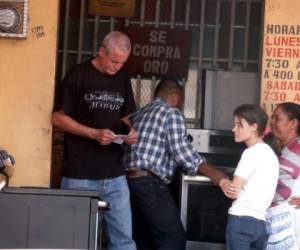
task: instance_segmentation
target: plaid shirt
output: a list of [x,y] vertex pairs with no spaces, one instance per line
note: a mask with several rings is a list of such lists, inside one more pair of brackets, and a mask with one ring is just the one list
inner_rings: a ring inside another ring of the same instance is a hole
[[185,120],[181,112],[177,109],[172,107],[160,98],[157,98],[134,114],[132,117],[133,126],[139,135],[138,142],[126,149],[125,166],[127,171],[135,168],[149,170],[158,176],[166,183],[170,182],[175,173],[176,168],[180,166],[184,172],[190,175],[196,175],[199,164],[203,162],[203,158],[194,150],[187,138],[187,133],[185,125]]

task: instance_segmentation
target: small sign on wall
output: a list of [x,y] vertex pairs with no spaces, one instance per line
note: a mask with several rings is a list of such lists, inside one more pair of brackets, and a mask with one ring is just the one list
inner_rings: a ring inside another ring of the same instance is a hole
[[28,4],[28,0],[0,0],[0,37],[23,38],[25,38],[27,34],[27,22]]
[[135,0],[89,0],[88,13],[91,15],[116,16],[114,17],[126,17],[130,18],[134,16],[135,4]]
[[186,78],[188,73],[189,53],[190,35],[190,31],[182,29],[170,29],[166,28],[162,29],[143,27],[136,27],[132,26],[125,29],[125,33],[129,36],[132,44],[132,51],[128,61],[125,65],[125,70],[132,75],[140,74],[145,75],[166,75],[176,77]]

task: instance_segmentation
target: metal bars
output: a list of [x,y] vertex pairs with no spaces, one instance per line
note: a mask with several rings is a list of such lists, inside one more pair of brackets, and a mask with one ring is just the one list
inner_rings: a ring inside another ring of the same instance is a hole
[[213,68],[217,68],[218,53],[219,39],[219,34],[220,24],[219,26],[220,20],[220,16],[221,4],[221,0],[216,0],[216,14],[214,30],[215,37],[214,42],[213,59]]
[[67,64],[67,60],[68,46],[67,48],[68,42],[69,19],[70,9],[70,0],[66,0],[65,10],[64,27],[63,41],[62,58],[62,76],[64,76],[66,72]]
[[250,17],[251,7],[251,3],[252,2],[248,1],[246,3],[246,9],[245,32],[244,48],[243,63],[243,69],[245,70],[247,69],[248,61],[247,63],[248,55],[248,51],[249,39],[249,35]]
[[[199,43],[198,62],[198,66],[197,83],[198,83],[196,86],[197,96],[195,104],[195,121],[200,121],[200,117],[202,108],[202,101],[200,98],[202,95],[202,82],[203,58],[203,44],[204,38],[205,18],[205,12],[206,0],[202,0],[201,5],[200,25],[199,39]],[[200,126],[200,123],[194,125]]]
[[232,69],[233,52],[234,42],[234,32],[235,16],[236,4],[236,0],[233,0],[231,3],[231,7],[230,24],[229,42],[228,60],[228,70],[231,71]]
[[93,44],[93,55],[95,56],[97,54],[99,47],[99,43],[98,39],[99,35],[99,20],[100,20],[99,16],[95,16],[94,21],[94,27]]
[[84,26],[85,18],[84,20],[85,14],[85,0],[81,0],[80,9],[80,14],[79,31],[78,47],[77,62],[78,63],[80,63],[82,60],[82,52],[83,40],[84,30]]

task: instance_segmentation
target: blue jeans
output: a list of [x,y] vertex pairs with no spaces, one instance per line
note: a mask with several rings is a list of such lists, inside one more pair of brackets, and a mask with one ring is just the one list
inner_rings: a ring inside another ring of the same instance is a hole
[[61,188],[66,189],[75,189],[94,190],[99,192],[100,199],[109,203],[110,205],[110,209],[104,212],[103,216],[105,220],[108,239],[108,250],[135,250],[136,248],[135,243],[132,239],[132,223],[129,192],[126,176],[119,176],[111,179],[95,180],[79,179],[63,178],[62,181]]
[[153,177],[139,177],[137,178],[132,178],[128,179],[131,200],[133,221],[133,237],[136,242],[138,250],[185,250],[186,236],[179,215],[179,211],[175,204],[166,184],[157,178]]
[[246,216],[241,216],[229,215],[228,220],[226,231],[226,246],[227,250],[261,250],[265,248],[267,240],[268,235],[267,234],[266,225],[265,221],[256,219],[252,217]]

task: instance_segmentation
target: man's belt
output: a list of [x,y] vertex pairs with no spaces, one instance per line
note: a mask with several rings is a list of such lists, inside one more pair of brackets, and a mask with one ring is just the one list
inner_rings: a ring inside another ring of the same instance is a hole
[[129,169],[131,170],[127,170],[127,177],[130,178],[144,177],[148,176],[150,177],[154,177],[158,178],[155,174],[148,170],[136,169]]

